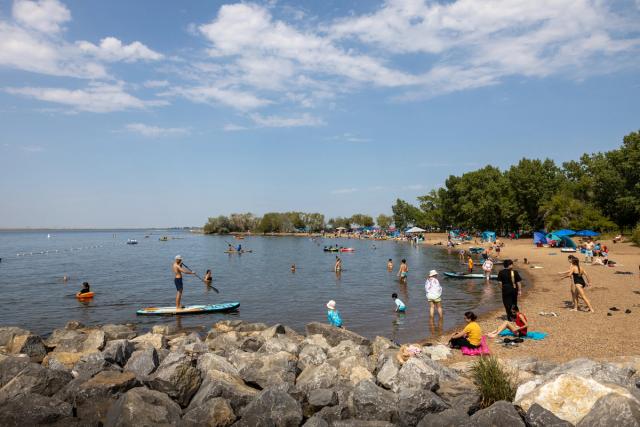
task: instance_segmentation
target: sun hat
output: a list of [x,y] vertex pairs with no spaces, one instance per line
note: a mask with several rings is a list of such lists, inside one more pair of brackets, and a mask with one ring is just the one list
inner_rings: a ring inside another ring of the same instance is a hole
[[175,260],[182,260],[182,256],[180,255],[176,255],[175,258]]
[[333,300],[331,300],[326,304],[327,308],[332,309],[332,310],[335,309],[336,302]]
[[437,271],[435,270],[431,270],[429,273],[429,277],[432,277],[438,275]]

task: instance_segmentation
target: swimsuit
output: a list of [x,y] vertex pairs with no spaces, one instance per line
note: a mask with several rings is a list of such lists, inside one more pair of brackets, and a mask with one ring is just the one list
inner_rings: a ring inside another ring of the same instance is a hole
[[402,271],[400,277],[402,278],[406,278],[408,274],[406,271]]
[[177,291],[182,291],[183,289],[183,283],[182,278],[174,278],[174,283]]
[[583,278],[582,273],[572,273],[573,281],[575,285],[578,285],[584,288],[585,287],[587,286]]

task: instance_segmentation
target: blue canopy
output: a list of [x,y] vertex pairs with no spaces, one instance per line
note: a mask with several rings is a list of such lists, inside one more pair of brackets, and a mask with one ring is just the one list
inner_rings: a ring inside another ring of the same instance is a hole
[[557,235],[556,232],[551,232],[546,235],[546,239],[549,240],[561,241],[561,236]]
[[567,236],[562,236],[561,238],[561,242],[560,246],[563,247],[568,248],[572,248],[577,249],[577,245],[576,244],[572,239]]
[[540,231],[536,231],[535,233],[534,231],[534,244],[536,244],[537,246],[538,243],[545,244],[547,243],[547,238],[546,240],[545,232]]
[[571,236],[576,234],[576,232],[572,230],[568,229],[561,229],[563,230],[553,231],[553,233],[561,237],[564,236]]
[[483,231],[481,237],[483,241],[488,241],[495,242],[496,238],[496,233],[492,231]]
[[582,230],[575,233],[576,236],[587,237],[592,237],[600,235],[601,234],[591,230]]

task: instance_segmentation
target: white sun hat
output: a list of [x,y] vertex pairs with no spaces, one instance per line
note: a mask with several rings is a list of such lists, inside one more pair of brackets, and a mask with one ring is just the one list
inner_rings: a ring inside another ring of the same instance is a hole
[[182,256],[180,255],[176,255],[175,258],[175,260],[182,260]]
[[331,300],[326,304],[327,308],[332,309],[332,310],[335,309],[336,302],[333,300]]
[[429,273],[429,277],[432,277],[438,275],[438,272],[435,270],[431,270]]

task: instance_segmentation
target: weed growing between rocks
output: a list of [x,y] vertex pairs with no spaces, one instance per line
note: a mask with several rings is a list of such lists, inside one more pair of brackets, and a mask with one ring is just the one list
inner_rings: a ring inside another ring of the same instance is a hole
[[514,400],[517,388],[515,374],[510,372],[501,365],[496,357],[492,356],[480,356],[472,366],[472,375],[480,396],[480,404],[482,408],[486,408],[499,401],[507,401],[511,402]]

